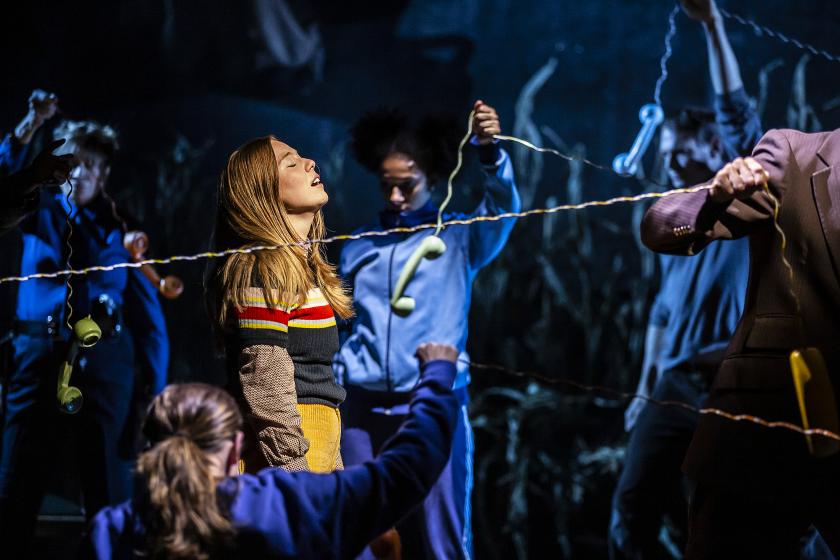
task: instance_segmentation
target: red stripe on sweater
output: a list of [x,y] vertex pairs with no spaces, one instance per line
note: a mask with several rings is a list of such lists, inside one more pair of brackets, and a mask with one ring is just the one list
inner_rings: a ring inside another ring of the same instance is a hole
[[318,320],[331,318],[335,316],[332,309],[328,304],[322,306],[292,310],[290,317],[291,319],[306,320]]
[[271,309],[260,307],[244,307],[241,311],[237,311],[237,319],[243,319],[272,321],[288,325],[289,313],[280,309]]

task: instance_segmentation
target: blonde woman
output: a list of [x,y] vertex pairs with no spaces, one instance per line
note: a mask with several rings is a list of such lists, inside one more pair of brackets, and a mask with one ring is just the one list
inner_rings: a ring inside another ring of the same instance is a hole
[[340,418],[338,408],[345,396],[345,390],[336,383],[330,363],[339,345],[335,315],[344,318],[352,315],[350,300],[319,245],[307,245],[305,241],[323,237],[325,230],[321,209],[329,200],[314,161],[301,156],[294,148],[271,136],[254,139],[232,153],[219,181],[215,244],[221,248],[279,244],[283,248],[231,255],[216,266],[208,279],[208,301],[218,331],[223,334],[232,391],[241,403],[246,420],[244,462],[249,473],[266,466],[278,466],[290,471],[328,472],[343,467],[340,452]]

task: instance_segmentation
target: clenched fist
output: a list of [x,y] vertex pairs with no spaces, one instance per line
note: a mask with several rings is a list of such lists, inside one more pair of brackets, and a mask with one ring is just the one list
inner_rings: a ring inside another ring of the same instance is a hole
[[700,22],[709,23],[720,16],[714,0],[680,0],[683,9],[689,17]]
[[29,166],[24,171],[29,174],[30,184],[29,191],[34,190],[36,187],[44,185],[60,185],[66,181],[73,167],[73,154],[54,155],[53,152],[65,143],[65,139],[59,139],[54,141],[48,145],[37,155]]
[[458,357],[459,353],[457,349],[451,345],[438,343],[424,343],[417,347],[416,355],[419,360],[421,366],[426,363],[437,360],[443,360],[455,363]]
[[472,125],[472,130],[476,137],[477,144],[484,145],[491,143],[494,139],[493,136],[501,133],[499,117],[495,109],[478,99],[474,105],[474,113]]
[[738,158],[726,165],[718,172],[713,180],[710,195],[711,199],[716,202],[728,202],[734,199],[743,199],[748,198],[756,191],[765,187],[769,179],[769,174],[754,158]]
[[55,115],[58,109],[58,98],[55,94],[46,92],[37,88],[31,94],[29,100],[29,109],[35,115],[38,125],[51,118]]

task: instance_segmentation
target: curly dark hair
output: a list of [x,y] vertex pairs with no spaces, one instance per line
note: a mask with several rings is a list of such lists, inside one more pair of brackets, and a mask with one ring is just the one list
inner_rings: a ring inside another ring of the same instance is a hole
[[715,112],[706,108],[689,106],[683,108],[676,116],[667,120],[664,126],[681,136],[693,137],[702,142],[709,142],[714,138],[719,136],[719,129],[716,119]]
[[428,115],[413,124],[406,114],[396,109],[388,108],[367,113],[359,119],[351,129],[351,148],[358,162],[363,166],[373,172],[378,172],[382,162],[390,153],[398,152],[406,154],[416,161],[420,169],[427,175],[430,184],[435,184],[450,173],[455,166],[458,144],[464,132],[463,126],[451,115]]

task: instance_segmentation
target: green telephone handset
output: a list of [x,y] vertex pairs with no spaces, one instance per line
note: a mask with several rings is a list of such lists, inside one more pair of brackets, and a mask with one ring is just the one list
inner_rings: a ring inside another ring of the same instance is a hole
[[430,235],[422,240],[421,244],[415,250],[409,258],[399,275],[390,304],[394,312],[401,316],[407,316],[414,310],[416,303],[414,299],[403,295],[407,286],[423,258],[435,259],[442,255],[446,249],[446,245],[440,238],[435,235]]
[[73,339],[67,356],[61,367],[58,379],[57,396],[60,411],[69,414],[73,414],[79,411],[83,403],[83,397],[81,391],[77,388],[69,385],[69,384],[79,347],[86,348],[91,347],[99,341],[102,333],[100,327],[88,316],[76,322],[73,328]]

